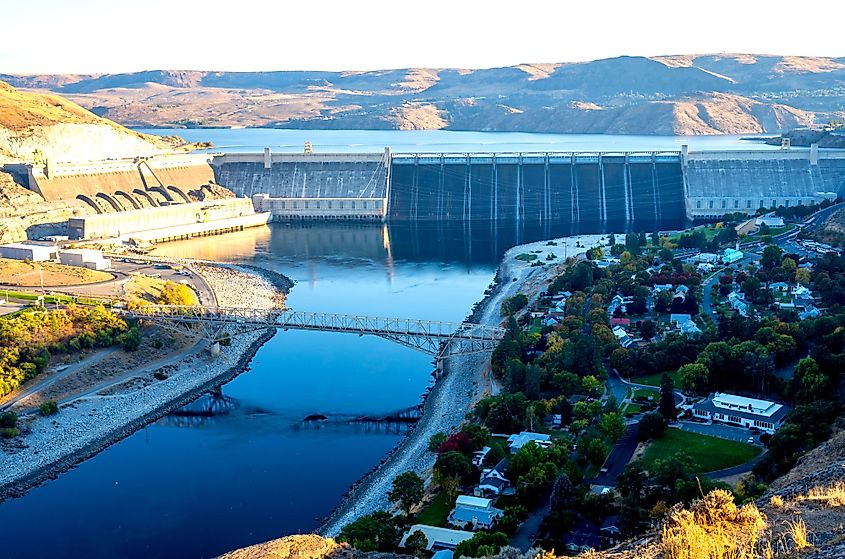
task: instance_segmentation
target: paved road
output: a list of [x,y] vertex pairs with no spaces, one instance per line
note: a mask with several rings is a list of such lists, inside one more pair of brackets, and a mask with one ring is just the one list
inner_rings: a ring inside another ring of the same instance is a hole
[[600,473],[597,477],[590,481],[590,485],[596,485],[613,487],[616,483],[616,479],[622,472],[632,457],[636,449],[638,442],[639,427],[638,423],[628,425],[625,433],[614,446],[605,462],[603,466],[608,471]]
[[13,395],[0,405],[0,410],[7,409],[24,400],[57,382],[77,372],[81,369],[95,364],[101,361],[106,357],[121,349],[118,345],[99,350],[89,356],[83,360],[69,365],[63,370],[50,376],[44,378]]
[[534,540],[539,532],[543,520],[548,514],[550,509],[551,489],[548,495],[542,500],[541,504],[530,511],[528,516],[525,521],[521,524],[511,539],[509,544],[525,553],[532,548]]
[[765,454],[765,451],[750,461],[734,467],[705,473],[706,476],[713,479],[721,479],[751,472],[755,465],[762,459]]
[[741,442],[748,442],[748,438],[752,438],[754,443],[759,443],[759,437],[751,434],[749,429],[731,426],[717,423],[710,424],[682,421],[677,425],[680,429],[714,437]]

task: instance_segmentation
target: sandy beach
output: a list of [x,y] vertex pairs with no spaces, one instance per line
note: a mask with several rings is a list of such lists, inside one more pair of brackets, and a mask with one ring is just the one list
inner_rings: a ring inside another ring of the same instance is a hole
[[[445,374],[437,382],[426,398],[423,416],[414,428],[392,452],[388,454],[376,468],[352,487],[344,499],[320,528],[319,534],[330,537],[337,536],[343,526],[360,516],[379,510],[391,510],[387,495],[394,478],[405,471],[414,471],[425,479],[429,479],[436,456],[427,449],[429,438],[434,434],[456,430],[473,404],[491,392],[489,355],[476,354],[449,358],[444,364]],[[542,241],[518,246],[508,250],[502,259],[489,293],[476,307],[470,318],[475,322],[487,325],[499,325],[503,320],[500,311],[501,301],[520,292],[536,295],[557,274],[566,258],[585,253],[588,248],[604,243],[605,235],[583,235]],[[523,253],[535,254],[543,266],[534,266],[515,257]]]

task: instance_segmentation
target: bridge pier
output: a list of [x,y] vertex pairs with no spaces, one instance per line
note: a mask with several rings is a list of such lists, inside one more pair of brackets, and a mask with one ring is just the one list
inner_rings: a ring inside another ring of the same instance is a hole
[[221,346],[219,341],[215,341],[210,345],[209,350],[212,357],[217,357],[220,355],[221,351]]
[[445,371],[444,363],[445,359],[442,357],[437,357],[435,361],[435,379],[440,379],[444,375]]

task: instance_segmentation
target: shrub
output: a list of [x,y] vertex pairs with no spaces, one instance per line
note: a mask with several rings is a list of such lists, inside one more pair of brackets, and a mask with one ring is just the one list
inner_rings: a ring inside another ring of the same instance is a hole
[[17,426],[18,416],[15,412],[11,411],[8,411],[0,413],[0,428],[14,428]]
[[522,293],[517,293],[517,294],[504,300],[501,305],[501,314],[507,316],[514,314],[523,308],[528,304],[528,296]]
[[162,381],[167,379],[168,375],[162,371],[155,371],[153,375],[156,380],[158,380]]
[[16,437],[20,435],[20,430],[16,427],[7,427],[0,430],[0,434],[3,438],[10,439]]
[[56,414],[59,410],[57,402],[52,400],[40,404],[39,411],[42,416],[48,416]]

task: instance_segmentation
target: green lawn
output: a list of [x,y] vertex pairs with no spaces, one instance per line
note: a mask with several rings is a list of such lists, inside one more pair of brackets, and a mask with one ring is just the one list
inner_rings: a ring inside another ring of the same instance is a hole
[[445,493],[440,492],[420,511],[415,520],[416,523],[442,527],[446,525],[448,516],[452,509],[454,504],[448,502]]
[[663,459],[682,451],[690,455],[699,467],[699,473],[714,471],[739,465],[749,461],[756,457],[760,451],[758,447],[739,442],[716,438],[674,428],[670,428],[663,437],[650,443],[643,455],[643,462],[647,469],[658,459]]
[[[650,375],[630,378],[630,382],[651,386],[659,387],[661,383],[662,373],[658,373]],[[677,371],[669,372],[669,375],[673,380],[675,387],[678,388],[680,384],[680,380]]]
[[642,411],[642,407],[638,404],[634,403],[629,403],[624,405],[620,411],[623,415],[628,414],[636,415]]

